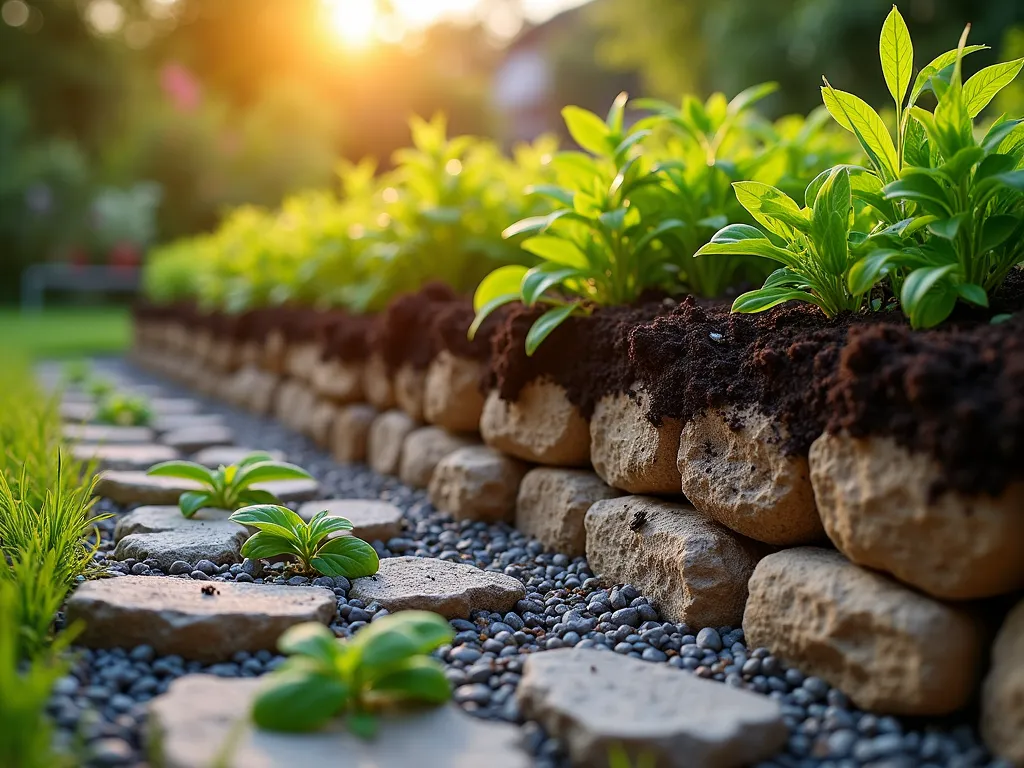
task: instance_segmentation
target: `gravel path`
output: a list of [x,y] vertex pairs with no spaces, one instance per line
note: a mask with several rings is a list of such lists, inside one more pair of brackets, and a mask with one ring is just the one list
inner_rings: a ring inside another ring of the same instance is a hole
[[[693,628],[661,621],[656,609],[630,585],[602,589],[584,560],[550,552],[509,526],[454,521],[432,508],[423,491],[413,490],[362,465],[340,466],[308,441],[277,424],[207,401],[203,412],[223,413],[240,446],[284,450],[289,459],[307,468],[323,485],[323,498],[383,499],[399,506],[406,516],[402,537],[373,543],[381,556],[414,555],[464,562],[521,579],[528,595],[508,614],[477,612],[470,621],[452,620],[456,639],[437,653],[447,666],[456,702],[473,715],[521,723],[525,741],[539,768],[559,768],[566,764],[561,745],[533,722],[523,722],[513,697],[522,672],[523,654],[571,646],[602,648],[669,665],[734,686],[747,688],[780,700],[791,734],[786,751],[757,768],[936,768],[1011,767],[988,756],[974,728],[961,721],[924,724],[864,713],[853,708],[846,696],[820,679],[787,667],[765,649],[747,649],[741,628]],[[174,656],[158,657],[150,647],[106,651],[79,650],[73,672],[58,683],[50,706],[63,743],[84,745],[94,766],[147,766],[141,750],[147,701],[166,690],[173,678],[202,671],[228,677],[254,677],[273,669],[282,659],[268,652],[237,654],[231,661],[206,666]],[[204,561],[179,564],[172,570],[201,579],[310,584],[304,577],[283,578],[274,568],[262,573],[252,562],[220,568]],[[339,610],[332,628],[345,637],[386,611],[376,604],[347,599],[347,581],[315,580],[316,584],[334,587]],[[160,575],[153,562],[106,561],[106,554],[112,550],[113,519],[102,523],[103,542],[96,558],[99,567],[124,573]],[[170,395],[195,396],[119,363],[109,364],[139,383],[159,383]],[[104,501],[97,509],[117,515],[127,511]]]

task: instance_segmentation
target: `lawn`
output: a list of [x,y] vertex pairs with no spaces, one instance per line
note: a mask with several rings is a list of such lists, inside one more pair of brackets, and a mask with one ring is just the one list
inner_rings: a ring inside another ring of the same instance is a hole
[[54,308],[35,313],[23,313],[16,309],[0,308],[0,362],[12,355],[25,355],[35,358],[54,358],[123,353],[130,343],[130,311],[125,307],[87,307],[83,308]]

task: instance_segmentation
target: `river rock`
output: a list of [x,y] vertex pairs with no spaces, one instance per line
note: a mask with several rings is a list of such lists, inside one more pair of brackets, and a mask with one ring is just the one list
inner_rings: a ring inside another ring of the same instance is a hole
[[403,514],[401,510],[395,505],[385,501],[361,499],[328,500],[307,502],[300,506],[297,512],[307,522],[322,511],[327,510],[330,517],[342,517],[348,519],[353,525],[352,535],[369,542],[379,540],[384,542],[401,535]]
[[402,451],[398,476],[402,482],[413,487],[422,488],[428,487],[437,464],[446,456],[462,448],[480,444],[478,440],[467,436],[452,434],[439,427],[430,426],[416,429],[407,435]]
[[541,467],[530,470],[522,479],[517,496],[515,526],[522,533],[536,538],[549,549],[574,557],[584,555],[586,546],[585,514],[596,501],[622,496],[621,492],[610,487],[597,475],[586,470],[561,469]]
[[367,447],[369,434],[373,423],[381,413],[369,404],[354,404],[340,407],[336,414],[331,429],[330,447],[333,458],[340,463],[353,463],[366,461],[367,456]]
[[969,497],[951,490],[933,498],[931,490],[942,478],[941,466],[925,454],[911,453],[886,437],[857,439],[845,434],[824,434],[813,443],[810,452],[811,477],[825,529],[836,547],[855,563],[886,572],[934,596],[954,600],[981,598],[1012,592],[1024,586],[1024,482],[1012,484],[999,499],[984,495]]
[[149,706],[149,741],[155,760],[164,768],[194,768],[216,764],[224,768],[335,768],[344,765],[396,768],[529,768],[533,762],[521,747],[521,731],[514,725],[471,717],[454,704],[390,714],[381,719],[377,739],[359,739],[340,724],[311,734],[285,734],[258,730],[248,722],[248,714],[261,685],[261,680],[226,679],[210,675],[190,675],[174,680],[167,693],[154,699]]
[[984,639],[983,629],[968,611],[937,602],[884,576],[853,564],[836,551],[806,547],[785,550],[763,558],[749,582],[750,594],[742,624],[749,647],[764,646],[808,675],[816,675],[842,690],[862,709],[900,715],[943,715],[960,709],[969,701],[979,681]]
[[363,370],[363,392],[368,402],[379,410],[383,411],[396,407],[395,393],[392,378],[382,357],[378,353],[374,353],[369,356]]
[[484,365],[478,361],[455,355],[447,350],[441,350],[428,367],[424,388],[424,417],[427,422],[442,427],[451,432],[477,432],[484,407],[484,397],[479,387]]
[[78,461],[87,462],[95,461],[98,469],[129,470],[145,470],[158,463],[178,459],[179,455],[176,450],[166,445],[150,444],[122,444],[102,445],[81,443],[71,447],[72,456]]
[[145,644],[152,646],[159,655],[177,654],[186,658],[213,662],[226,660],[239,651],[275,650],[279,635],[293,625],[311,621],[328,624],[336,613],[336,597],[331,589],[207,581],[151,576],[125,576],[120,578],[89,581],[79,586],[67,601],[66,611],[68,623],[81,619],[86,627],[75,643],[92,648],[132,647]]
[[[167,505],[176,504],[182,493],[201,489],[194,481],[165,477],[151,477],[142,472],[126,471],[105,471],[99,475],[95,493],[102,498],[108,498],[119,504],[125,505],[136,504]],[[270,482],[254,484],[253,488],[270,491],[283,502],[302,501],[315,498],[319,492],[319,482],[303,479]]]
[[527,656],[517,698],[525,718],[537,721],[564,743],[574,766],[585,768],[609,765],[609,752],[619,745],[634,760],[651,759],[651,764],[671,768],[743,768],[775,755],[787,742],[788,733],[779,704],[772,699],[675,670],[666,665],[647,662],[619,654],[576,648],[554,650]]
[[234,441],[234,433],[229,427],[214,425],[209,426],[189,427],[164,434],[161,439],[164,444],[184,453],[193,453],[206,448],[232,445]]
[[711,520],[686,504],[665,502],[651,497],[627,496],[595,503],[585,515],[587,558],[592,569],[606,582],[631,584],[651,598],[665,619],[698,627],[736,626],[742,617],[747,595],[747,583],[764,548]]
[[646,415],[649,396],[645,389],[633,394],[623,393],[605,396],[597,402],[590,424],[590,452],[595,471],[608,485],[636,494],[655,494],[676,495],[680,493],[681,477],[677,465],[681,426],[678,420],[665,418],[660,426],[653,425]]
[[677,465],[681,475],[681,490],[695,508],[735,531],[753,539],[775,545],[787,546],[818,541],[825,538],[809,477],[808,461],[803,457],[787,455],[782,448],[787,434],[781,425],[752,408],[740,410],[731,409],[711,410],[686,423],[681,431]]
[[449,619],[468,617],[473,609],[504,613],[512,609],[517,601],[525,597],[525,589],[520,581],[504,574],[483,570],[470,565],[431,558],[407,557],[382,558],[378,573],[373,576],[354,579],[348,597],[359,599],[366,603],[377,601],[392,613],[403,610],[423,610],[435,612]]
[[985,743],[992,752],[1016,766],[1024,766],[1024,602],[1020,602],[1009,614],[998,634],[993,648],[991,666],[983,687],[980,726]]
[[339,404],[347,404],[360,401],[363,397],[363,383],[364,371],[362,362],[342,361],[338,359],[320,360],[313,371],[312,386],[319,396]]
[[108,445],[122,445],[151,444],[155,439],[154,430],[146,427],[125,427],[98,425],[86,425],[66,424],[63,428],[63,437],[69,442],[75,442]]
[[391,475],[397,474],[400,466],[402,451],[406,438],[417,426],[411,417],[403,411],[395,409],[380,414],[371,425],[367,441],[367,456],[369,465],[376,471],[382,474]]
[[[237,464],[244,460],[249,456],[257,451],[253,449],[235,446],[221,446],[201,450],[192,457],[192,461],[209,468],[215,468]],[[269,454],[274,461],[286,461],[286,455],[281,451],[276,450],[266,451],[261,450],[258,452]]]
[[426,376],[426,369],[420,369],[408,364],[404,364],[396,371],[393,382],[395,400],[398,408],[406,412],[414,421],[423,422],[424,389]]
[[460,449],[446,456],[437,464],[429,486],[429,496],[432,504],[438,509],[449,513],[457,520],[479,520],[489,522],[512,522],[515,515],[516,501],[520,483],[529,468],[527,464],[487,446],[474,446]]
[[569,401],[563,387],[546,380],[529,382],[521,391],[514,404],[504,400],[493,390],[486,399],[480,423],[480,432],[485,442],[490,446],[521,459],[546,465],[571,467],[588,465],[590,460],[590,436],[588,423],[581,415],[578,408]]

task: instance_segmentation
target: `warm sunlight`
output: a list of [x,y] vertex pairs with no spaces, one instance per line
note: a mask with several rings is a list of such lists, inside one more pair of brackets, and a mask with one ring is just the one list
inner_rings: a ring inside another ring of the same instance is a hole
[[373,41],[378,20],[376,0],[324,0],[328,11],[331,30],[344,45],[354,48],[368,47]]

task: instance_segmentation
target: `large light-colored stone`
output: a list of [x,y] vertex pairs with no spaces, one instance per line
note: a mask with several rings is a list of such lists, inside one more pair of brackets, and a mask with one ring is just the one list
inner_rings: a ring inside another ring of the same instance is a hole
[[272,410],[280,380],[278,376],[253,365],[246,365],[232,376],[223,391],[225,398],[232,403],[260,415],[268,415]]
[[176,416],[196,414],[200,412],[201,406],[198,401],[190,398],[154,398],[149,402],[155,416]]
[[416,429],[407,436],[402,450],[398,477],[409,486],[420,488],[428,487],[437,464],[446,456],[462,448],[480,444],[475,438],[452,434],[439,427],[430,426]]
[[763,558],[749,582],[750,595],[742,623],[749,647],[764,646],[805,673],[818,676],[845,692],[859,707],[869,710],[902,715],[940,715],[958,710],[969,701],[978,683],[985,635],[977,620],[964,610],[945,605],[901,585],[883,575],[858,567],[833,550],[806,547],[785,550]]
[[585,515],[587,557],[592,570],[607,582],[631,584],[650,597],[666,619],[698,627],[736,626],[741,619],[747,597],[747,583],[763,551],[762,546],[731,531],[685,504],[665,502],[651,497],[627,496],[595,503]]
[[61,418],[65,421],[73,423],[86,423],[91,422],[96,418],[97,412],[97,408],[92,402],[64,402],[60,405],[59,412]]
[[385,715],[380,721],[378,738],[368,740],[355,737],[339,722],[319,732],[307,734],[288,734],[257,730],[247,718],[262,683],[257,680],[225,679],[209,675],[189,675],[174,681],[166,694],[151,701],[148,721],[152,761],[163,768],[200,768],[216,765],[220,768],[339,768],[346,766],[389,768],[529,768],[533,760],[522,750],[520,730],[514,725],[471,717],[454,704]]
[[231,513],[226,510],[212,509],[201,509],[190,519],[183,517],[179,507],[170,505],[156,506],[151,505],[139,507],[119,517],[115,526],[114,537],[115,543],[132,534],[147,534],[186,529],[199,530],[210,530],[222,528],[232,533],[245,528],[227,520]]
[[504,400],[493,390],[486,399],[480,423],[480,433],[488,445],[518,458],[546,465],[571,467],[588,465],[590,460],[590,437],[588,424],[574,404],[570,403],[562,386],[544,380],[530,382],[522,390],[514,404]]
[[1010,612],[998,634],[992,652],[991,666],[983,687],[980,725],[985,743],[993,753],[1017,766],[1024,766],[1024,602],[1021,602]]
[[[253,449],[235,446],[220,446],[201,450],[192,457],[192,461],[209,468],[217,468],[221,466],[227,466],[238,464],[257,450]],[[286,461],[286,455],[281,451],[276,450],[266,451],[261,450],[258,452],[269,454],[274,461]]]
[[483,570],[470,565],[432,558],[396,557],[382,559],[377,575],[354,579],[348,596],[367,603],[377,601],[392,613],[403,610],[423,610],[435,612],[449,619],[468,617],[473,609],[504,613],[512,609],[517,601],[525,597],[525,589],[520,581],[504,574]]
[[674,670],[666,665],[646,662],[618,654],[585,649],[563,649],[528,655],[516,697],[525,718],[537,721],[565,744],[573,765],[582,768],[609,768],[612,749],[619,746],[634,760],[650,760],[652,765],[667,768],[743,768],[772,756],[786,744],[788,733],[779,704],[772,699]]
[[361,499],[313,501],[304,503],[296,512],[307,522],[320,512],[327,510],[330,517],[342,517],[348,519],[353,525],[352,535],[369,542],[376,540],[384,542],[401,535],[403,514],[397,506],[386,501]]
[[409,364],[404,364],[396,371],[393,383],[395,400],[397,407],[404,411],[414,420],[418,422],[423,422],[424,391],[426,375],[426,369],[418,369]]
[[[201,489],[199,485],[192,481],[167,477],[150,477],[143,472],[125,471],[105,471],[99,475],[95,493],[102,498],[108,498],[119,504],[137,504],[168,505],[177,503],[182,493]],[[283,502],[302,501],[316,498],[319,492],[319,483],[314,480],[288,480],[255,484],[252,488],[270,491]]]
[[[275,650],[280,634],[293,625],[311,621],[328,624],[336,613],[336,597],[332,591],[324,588],[200,581],[157,576],[127,576],[116,578],[85,582],[67,600],[66,613],[69,624],[82,619],[85,628],[75,643],[92,648],[131,647],[148,644],[159,654],[174,654],[203,661],[223,661],[240,651]],[[212,594],[204,594],[204,588],[214,590]]]
[[527,472],[520,485],[516,505],[515,527],[524,534],[535,537],[550,549],[573,557],[585,555],[586,537],[584,517],[591,506],[598,501],[622,496],[621,492],[610,487],[595,474],[586,470],[536,468]]
[[324,398],[340,404],[346,404],[360,401],[363,397],[363,388],[364,366],[362,362],[348,362],[335,359],[319,361],[313,371],[312,385],[317,394]]
[[145,427],[125,427],[98,425],[84,425],[68,424],[63,426],[63,435],[66,441],[107,445],[122,445],[151,444],[155,439],[155,434],[152,429]]
[[310,386],[298,380],[290,379],[281,384],[275,396],[274,415],[283,424],[294,431],[305,434],[309,432],[317,401],[315,393]]
[[438,509],[448,513],[458,520],[480,520],[490,522],[512,522],[515,514],[516,500],[520,483],[529,468],[527,464],[486,446],[474,446],[460,449],[448,455],[437,464],[429,486],[429,496],[432,504]]
[[681,479],[677,464],[681,424],[676,419],[665,419],[661,426],[654,426],[646,416],[648,394],[642,390],[633,396],[626,393],[606,396],[597,401],[590,425],[590,452],[595,472],[609,485],[634,494],[680,494]]
[[319,345],[314,342],[293,342],[288,348],[285,365],[287,374],[291,377],[304,383],[311,383],[313,374],[319,361],[321,352]]
[[118,541],[113,556],[117,561],[132,558],[140,562],[149,559],[157,561],[161,570],[167,573],[174,562],[183,561],[194,564],[204,559],[219,565],[241,562],[240,550],[248,537],[247,530],[234,524],[219,524],[197,521],[193,526],[182,526],[176,529],[144,534],[139,533],[126,535]]
[[407,437],[417,426],[411,417],[402,410],[391,410],[379,415],[371,425],[367,440],[367,453],[368,463],[373,469],[382,474],[395,475],[399,470],[403,446]]
[[330,448],[333,458],[340,463],[351,463],[364,462],[367,457],[367,447],[370,429],[380,413],[375,407],[367,404],[355,404],[340,407],[335,416],[331,431]]
[[477,432],[484,407],[484,398],[480,385],[484,365],[478,361],[454,355],[443,349],[434,359],[428,368],[424,385],[424,420],[452,432]]
[[681,431],[677,465],[681,475],[681,489],[694,507],[735,531],[762,542],[786,546],[814,542],[824,538],[821,521],[817,512],[806,457],[786,455],[782,448],[785,437],[784,428],[754,409],[713,409],[686,423]]
[[387,367],[382,357],[374,352],[367,360],[363,370],[363,392],[368,402],[379,410],[384,411],[395,407],[396,403],[392,377],[388,374]]
[[826,531],[836,547],[855,563],[886,572],[928,593],[944,599],[972,599],[1012,592],[1024,587],[1024,483],[1014,483],[998,499],[985,495],[970,497],[950,490],[933,499],[931,489],[943,478],[940,466],[927,455],[909,452],[889,438],[854,439],[848,435],[825,435],[813,442],[810,453],[811,478]]
[[319,398],[314,406],[307,429],[307,433],[317,446],[323,448],[329,447],[330,443],[334,420],[337,416],[340,407],[333,402]]
[[160,438],[164,444],[184,453],[193,453],[211,447],[229,446],[234,443],[234,432],[228,427],[221,425],[187,427],[167,433]]
[[95,461],[99,469],[131,470],[148,469],[155,464],[180,458],[178,451],[166,445],[126,444],[101,445],[80,443],[71,447],[73,457],[77,460],[85,462]]
[[224,417],[219,414],[186,414],[182,415],[155,417],[152,427],[157,433],[166,433],[188,428],[219,426],[224,426]]

